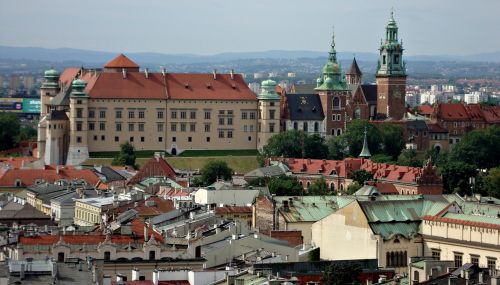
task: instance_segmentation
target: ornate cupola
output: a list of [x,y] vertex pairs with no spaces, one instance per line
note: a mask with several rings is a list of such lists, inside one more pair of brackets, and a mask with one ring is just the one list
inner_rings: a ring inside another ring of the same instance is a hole
[[57,70],[53,69],[49,69],[44,72],[44,81],[42,84],[42,88],[59,88],[59,80],[60,74]]
[[395,20],[394,21],[393,11],[391,11],[390,19],[386,27],[386,36],[385,41],[381,41],[381,45],[379,49],[380,53],[380,57],[378,61],[377,71],[377,75],[389,75],[402,76],[406,75],[406,69],[405,64],[402,59],[403,51],[403,44],[402,40],[398,42],[398,27]]
[[74,79],[72,83],[72,89],[71,96],[74,97],[86,97],[87,95],[84,90],[87,84],[84,80],[80,79]]
[[331,48],[329,52],[328,60],[323,68],[323,72],[322,77],[317,80],[317,87],[314,89],[320,91],[337,90],[346,90],[347,86],[344,77],[342,76],[341,67],[337,60],[337,55],[335,47],[335,36],[333,32],[332,39]]

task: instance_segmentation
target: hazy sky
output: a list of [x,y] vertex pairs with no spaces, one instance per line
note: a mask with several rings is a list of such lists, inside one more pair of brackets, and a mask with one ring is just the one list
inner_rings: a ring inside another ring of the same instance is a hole
[[419,55],[455,54],[460,55],[500,50],[500,0],[492,0],[299,0],[121,0],[0,0],[0,45],[45,47],[52,48],[65,47],[118,52],[150,52],[211,54],[225,52],[280,50],[303,50],[326,51],[330,41],[332,27],[334,24],[338,51],[376,52],[392,7],[408,54]]

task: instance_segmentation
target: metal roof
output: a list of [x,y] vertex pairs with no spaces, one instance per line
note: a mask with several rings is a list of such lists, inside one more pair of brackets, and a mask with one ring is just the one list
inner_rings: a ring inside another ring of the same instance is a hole
[[403,222],[397,222],[393,223],[370,223],[370,227],[371,227],[374,233],[380,235],[383,239],[388,240],[393,238],[394,236],[399,235],[403,236],[408,239],[418,234],[419,232],[419,226],[420,222],[411,222],[407,223]]

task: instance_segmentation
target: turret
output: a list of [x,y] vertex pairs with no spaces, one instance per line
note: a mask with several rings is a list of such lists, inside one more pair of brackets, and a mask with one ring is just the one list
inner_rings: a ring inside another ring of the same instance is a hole
[[69,118],[70,122],[70,141],[66,165],[79,165],[89,157],[88,148],[88,128],[87,130],[88,122],[88,96],[85,91],[86,83],[83,79],[77,79],[73,81],[71,86],[72,90],[70,96],[70,114]]
[[269,139],[280,131],[280,95],[276,91],[276,82],[272,80],[264,80],[261,85],[261,92],[258,96],[259,113],[259,117],[257,137],[257,146],[260,151],[267,143]]
[[353,60],[349,70],[346,74],[347,83],[353,85],[362,83],[362,73],[357,63],[356,58],[353,58]]
[[49,110],[48,104],[52,98],[59,93],[60,89],[59,83],[59,79],[60,75],[58,71],[54,69],[49,69],[44,72],[44,80],[40,88],[41,108],[40,118],[41,117],[45,116]]

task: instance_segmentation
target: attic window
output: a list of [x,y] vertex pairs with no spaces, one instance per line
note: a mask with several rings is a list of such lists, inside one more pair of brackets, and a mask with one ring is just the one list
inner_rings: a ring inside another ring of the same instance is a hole
[[232,89],[236,89],[236,86],[233,82],[231,85]]
[[16,179],[15,182],[15,187],[21,187],[22,185],[22,181],[20,179]]
[[206,85],[207,89],[211,89],[212,87],[211,83],[207,83]]

